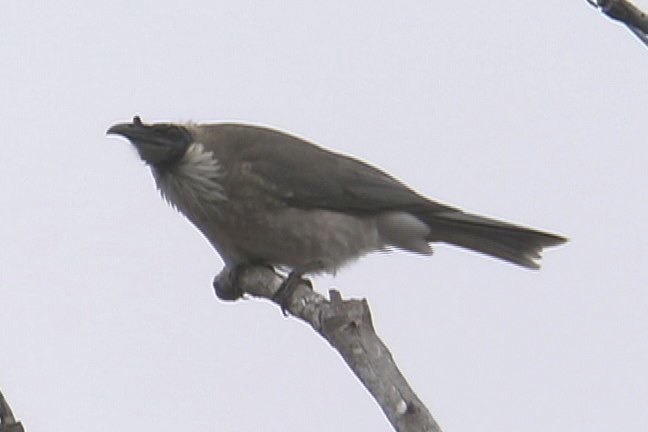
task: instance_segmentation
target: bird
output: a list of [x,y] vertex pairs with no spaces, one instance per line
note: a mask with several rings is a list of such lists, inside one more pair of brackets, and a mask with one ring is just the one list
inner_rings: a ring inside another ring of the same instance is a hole
[[474,251],[530,269],[538,269],[541,250],[567,241],[562,236],[469,213],[425,197],[384,171],[356,158],[332,151],[294,135],[270,128],[242,123],[143,123],[138,115],[132,121],[112,125],[106,133],[120,135],[130,141],[145,164],[149,166],[156,185],[164,199],[193,223],[218,253],[227,267],[250,265],[266,265],[287,273],[290,281],[300,280],[304,275],[333,274],[346,265],[372,252],[398,250],[424,255],[432,255],[431,244],[445,243]]

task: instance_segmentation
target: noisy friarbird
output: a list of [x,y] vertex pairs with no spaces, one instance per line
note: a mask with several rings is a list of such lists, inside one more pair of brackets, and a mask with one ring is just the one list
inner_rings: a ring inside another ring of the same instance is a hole
[[307,274],[334,273],[346,264],[370,252],[398,249],[425,255],[432,254],[431,243],[447,243],[479,252],[531,269],[539,268],[537,261],[543,248],[564,243],[564,237],[471,214],[426,198],[383,171],[357,159],[330,151],[293,135],[264,127],[230,123],[200,124],[144,123],[136,116],[132,122],[116,124],[108,129],[108,133],[122,135],[133,144],[143,161],[150,166],[155,182],[163,197],[190,220],[204,235],[218,252],[227,266],[254,264],[268,265],[289,271],[292,279]]

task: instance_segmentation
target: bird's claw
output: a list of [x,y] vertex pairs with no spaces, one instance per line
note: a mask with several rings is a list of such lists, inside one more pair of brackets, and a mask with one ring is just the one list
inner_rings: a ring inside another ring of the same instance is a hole
[[310,280],[302,278],[302,273],[293,272],[289,273],[288,277],[284,279],[277,291],[272,295],[272,300],[279,304],[283,315],[287,317],[291,299],[297,287],[301,284],[305,284],[312,289],[312,284]]

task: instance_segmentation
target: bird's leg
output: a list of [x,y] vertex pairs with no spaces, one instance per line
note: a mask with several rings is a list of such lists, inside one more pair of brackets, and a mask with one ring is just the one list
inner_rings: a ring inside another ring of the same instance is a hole
[[292,270],[288,275],[286,279],[285,278],[277,291],[272,295],[272,300],[278,303],[284,316],[287,316],[287,310],[291,299],[297,287],[298,286],[303,283],[312,289],[312,283],[307,279],[302,278],[304,272],[296,270]]

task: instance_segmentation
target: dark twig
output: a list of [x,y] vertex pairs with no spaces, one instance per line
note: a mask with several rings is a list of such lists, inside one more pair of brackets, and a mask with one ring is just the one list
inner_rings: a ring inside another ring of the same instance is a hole
[[648,16],[633,4],[626,0],[586,0],[591,6],[598,8],[605,14],[612,19],[620,22],[627,26],[644,44],[648,45]]
[[[343,300],[337,291],[330,291],[330,301],[310,288],[304,283],[297,286],[285,305],[289,313],[307,323],[334,347],[378,403],[396,431],[401,432],[442,432],[427,409],[410,387],[398,369],[390,352],[375,333],[369,308],[366,300]],[[232,270],[225,268],[214,280],[214,287],[217,293],[243,292],[253,296],[272,300],[283,279],[266,267],[251,267],[243,269],[239,268]]]
[[24,432],[24,428],[20,422],[16,422],[15,418],[9,405],[0,390],[0,432]]

